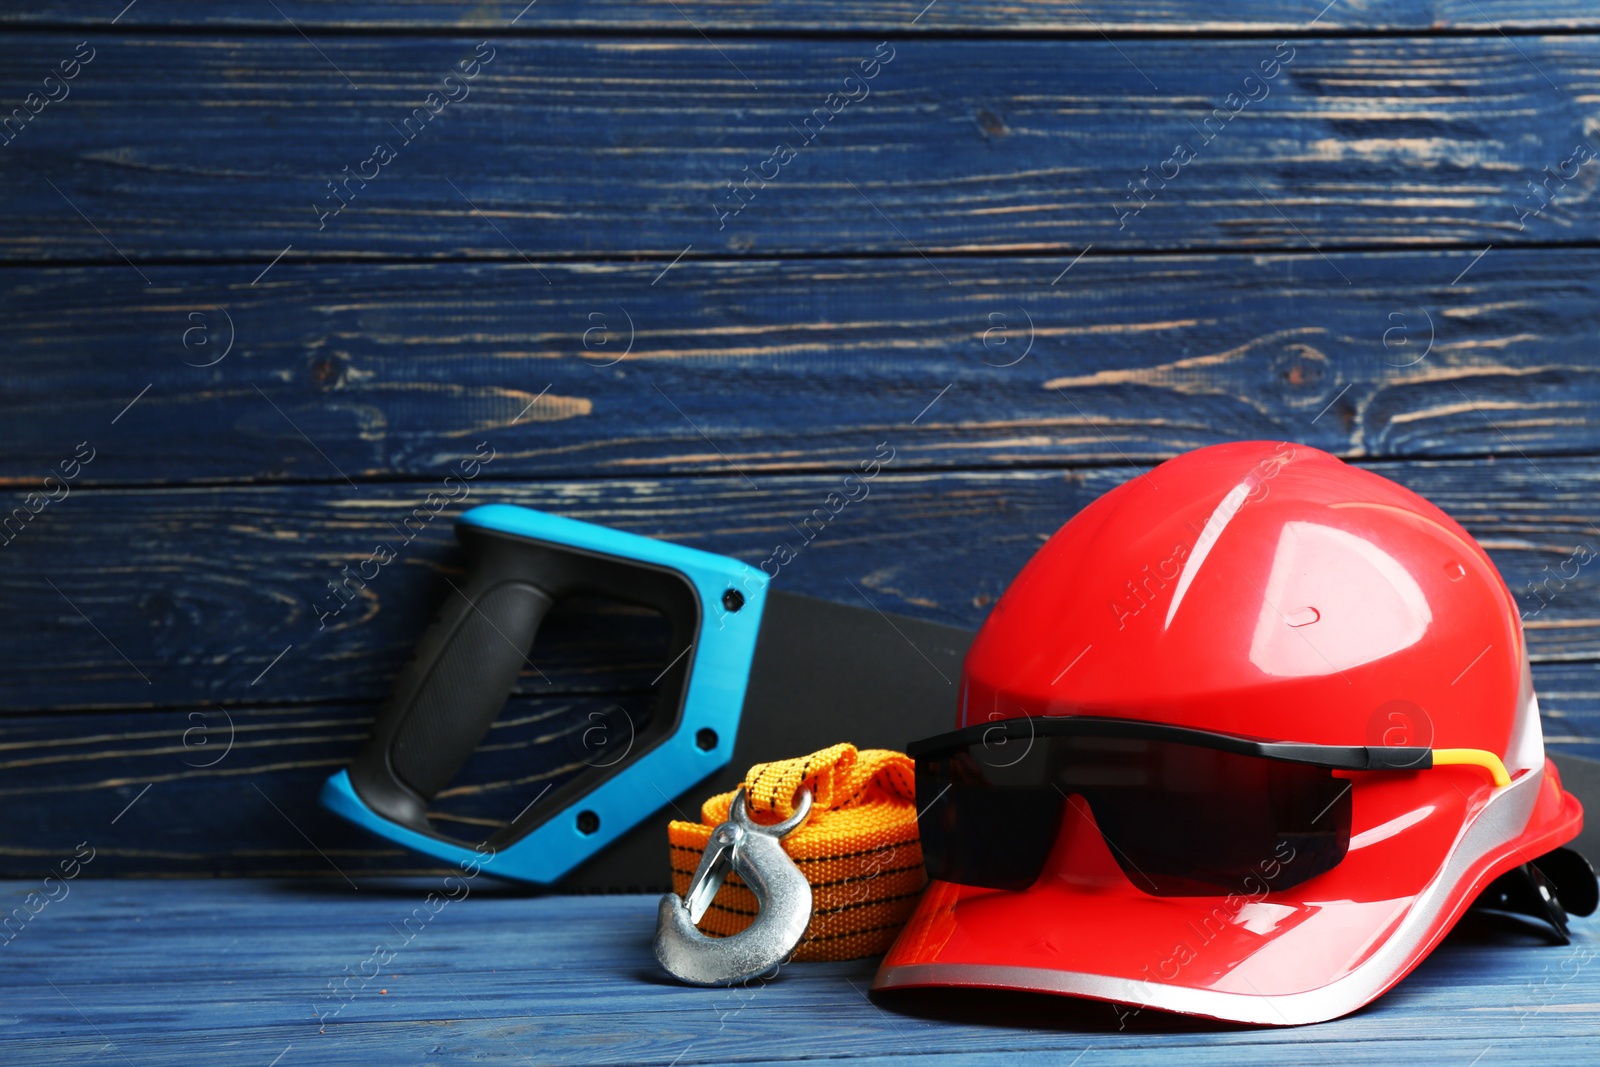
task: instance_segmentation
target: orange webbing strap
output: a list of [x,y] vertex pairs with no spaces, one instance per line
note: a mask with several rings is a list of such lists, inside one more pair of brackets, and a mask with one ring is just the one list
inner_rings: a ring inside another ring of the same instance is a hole
[[[807,823],[781,840],[784,848],[810,882],[814,900],[813,917],[793,958],[798,961],[837,961],[884,953],[914,908],[926,881],[919,842],[912,759],[898,752],[858,749],[842,743],[810,756],[752,766],[744,781],[751,817],[767,825],[793,815],[796,790],[803,784],[813,793],[813,808]],[[702,823],[672,821],[669,826],[674,890],[684,896],[713,829],[728,819],[735,791],[711,797],[702,807]],[[733,873],[718,892],[699,926],[709,936],[727,936],[745,930],[757,912],[755,897]]]

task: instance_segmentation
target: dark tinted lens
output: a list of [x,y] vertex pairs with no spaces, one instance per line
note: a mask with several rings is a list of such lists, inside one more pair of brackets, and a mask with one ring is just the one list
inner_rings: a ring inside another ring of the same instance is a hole
[[1053,738],[1056,777],[1063,790],[1084,796],[1121,869],[1135,885],[1156,896],[1263,894],[1292,887],[1332,868],[1343,859],[1349,841],[1351,782],[1323,768],[1169,742],[1097,738]]
[[1026,889],[1037,879],[1054,844],[1066,798],[1050,784],[1047,754],[1042,745],[1024,753],[1023,741],[993,750],[980,745],[946,757],[918,760],[916,777],[922,854],[930,878],[976,886],[1016,890]]
[[917,787],[923,852],[930,878],[983,887],[1024,889],[1037,879],[1054,845],[1066,804],[1087,805],[1117,862],[1132,883],[1155,896],[1258,894],[1290,888],[1332,868],[1343,859],[1349,841],[1351,783],[1321,768],[1166,741],[1085,737],[1052,737],[988,746],[975,744],[956,753],[917,761]]

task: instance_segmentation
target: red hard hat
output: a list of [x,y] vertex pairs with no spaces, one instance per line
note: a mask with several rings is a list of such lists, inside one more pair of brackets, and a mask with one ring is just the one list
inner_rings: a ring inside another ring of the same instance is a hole
[[1249,442],[1209,447],[1175,458],[1107,493],[1056,532],[996,603],[964,662],[958,732],[915,745],[924,845],[933,882],[879,971],[874,987],[975,986],[1054,992],[1263,1025],[1332,1019],[1372,1001],[1413,969],[1491,881],[1533,862],[1579,834],[1583,811],[1546,758],[1516,603],[1484,550],[1444,512],[1398,484],[1300,444]]

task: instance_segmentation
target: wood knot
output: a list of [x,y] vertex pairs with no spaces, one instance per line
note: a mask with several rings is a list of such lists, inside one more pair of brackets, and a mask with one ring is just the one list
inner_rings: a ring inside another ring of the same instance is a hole
[[976,116],[977,122],[987,137],[1002,137],[1009,134],[1009,129],[1000,117],[986,108],[980,108]]
[[340,387],[344,381],[346,366],[343,361],[332,357],[323,356],[316,359],[310,364],[308,374],[311,384],[319,390],[328,390]]

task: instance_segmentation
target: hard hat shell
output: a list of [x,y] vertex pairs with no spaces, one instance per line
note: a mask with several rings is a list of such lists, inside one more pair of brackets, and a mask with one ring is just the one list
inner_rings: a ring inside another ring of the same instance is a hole
[[1152,897],[1128,882],[1084,807],[1070,804],[1049,862],[1036,884],[1020,893],[934,882],[877,974],[876,988],[947,985],[1052,991],[1243,1022],[1286,1025],[1334,1018],[1370,1002],[1416,966],[1492,878],[1572,839],[1581,829],[1582,810],[1545,757],[1524,638],[1513,596],[1480,545],[1440,509],[1386,478],[1301,444],[1248,442],[1209,447],[1177,457],[1105,494],[1062,527],[1033,557],[995,605],[964,662],[958,726],[1040,715],[1092,715],[1160,722],[1272,741],[1483,749],[1502,757],[1513,781],[1497,788],[1480,767],[1351,774],[1351,841],[1344,861],[1322,874],[1280,891],[1273,886],[1293,856],[1263,856],[1259,871],[1227,896]]

